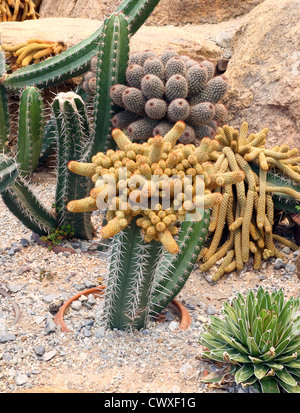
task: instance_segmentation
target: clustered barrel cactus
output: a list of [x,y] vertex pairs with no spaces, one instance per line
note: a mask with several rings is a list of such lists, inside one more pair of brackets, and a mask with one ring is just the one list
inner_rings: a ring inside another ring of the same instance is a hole
[[135,141],[158,135],[164,136],[173,126],[176,122],[181,120],[186,123],[186,127],[178,142],[199,144],[203,137],[213,137],[216,131],[217,126],[222,125],[226,118],[227,110],[222,103],[218,103],[227,92],[227,82],[224,76],[214,76],[215,69],[213,64],[207,60],[198,62],[186,56],[179,56],[175,50],[167,50],[159,57],[153,52],[135,53],[130,58],[126,73],[126,84],[113,85],[110,90],[110,95],[114,103],[123,109],[112,118],[112,126],[124,130]]
[[[233,300],[231,304],[224,302],[222,310],[223,318],[211,316],[211,322],[205,326],[205,332],[201,335],[200,343],[203,347],[202,358],[232,365],[232,369],[226,372],[227,377],[232,374],[236,383],[246,387],[250,385],[254,386],[262,393],[277,393],[281,392],[294,393],[300,393],[300,318],[299,313],[300,299],[292,297],[285,302],[283,290],[269,292],[259,287],[255,296],[253,290],[249,290],[245,299],[240,293]],[[224,378],[222,374],[219,378],[214,377],[212,381],[222,382]],[[208,375],[201,380],[205,382],[211,382]]]

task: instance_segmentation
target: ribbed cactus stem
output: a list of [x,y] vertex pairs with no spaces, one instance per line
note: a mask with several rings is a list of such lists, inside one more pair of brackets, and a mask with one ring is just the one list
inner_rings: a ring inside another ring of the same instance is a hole
[[[0,150],[1,152],[6,149],[6,142],[8,141],[9,135],[9,129],[10,129],[9,125],[8,102],[6,91],[3,85],[2,86],[0,82]],[[1,49],[0,54],[0,79],[6,73],[5,62],[5,55],[3,51]]]
[[209,224],[210,210],[205,210],[201,221],[186,221],[182,223],[178,237],[179,253],[176,255],[166,252],[162,254],[155,272],[155,278],[151,298],[150,313],[155,316],[159,314],[178,294],[184,286],[191,272],[206,238]]
[[127,330],[133,328],[140,329],[146,326],[149,312],[150,296],[154,278],[154,272],[161,247],[158,242],[145,243],[141,234],[140,229],[133,220],[129,226],[113,238],[111,250],[111,261],[109,269],[109,277],[106,290],[104,316],[106,327],[113,329]]
[[5,204],[10,210],[27,228],[41,236],[46,235],[52,230],[57,227],[57,223],[56,219],[39,201],[26,182],[20,177],[18,177],[13,185],[2,193],[2,198]]
[[41,93],[36,87],[27,87],[22,91],[19,108],[19,117],[17,151],[17,160],[19,164],[19,170],[22,175],[26,176],[32,172],[38,163],[42,146],[44,130],[44,106]]
[[92,237],[92,228],[90,220],[90,212],[74,214],[67,210],[66,206],[69,201],[84,198],[88,195],[91,188],[90,179],[85,176],[79,176],[69,170],[66,166],[70,160],[78,161],[82,160],[85,149],[89,142],[90,136],[90,132],[85,105],[81,98],[72,92],[58,94],[54,100],[52,106],[57,125],[58,145],[58,172],[55,204],[59,225],[71,225],[74,230],[74,236],[88,239]]
[[97,65],[96,74],[96,85],[94,105],[94,113],[93,146],[91,151],[91,155],[115,146],[115,144],[110,134],[111,130],[111,118],[118,108],[111,102],[110,91],[113,85],[125,82],[125,76],[128,59],[129,47],[129,37],[128,22],[123,14],[112,14],[105,20],[103,30],[99,44]]

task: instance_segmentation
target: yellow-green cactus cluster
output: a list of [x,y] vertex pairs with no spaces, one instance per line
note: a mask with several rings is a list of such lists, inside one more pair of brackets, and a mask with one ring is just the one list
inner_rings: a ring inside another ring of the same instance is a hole
[[[286,195],[300,201],[300,193],[289,186],[270,185],[267,180],[267,171],[274,168],[293,181],[299,183],[300,179],[298,149],[290,149],[288,145],[276,146],[270,150],[265,147],[268,129],[266,128],[257,133],[248,134],[248,122],[243,122],[239,131],[227,125],[217,129],[216,139],[220,144],[219,150],[213,153],[215,157],[214,172],[224,173],[241,171],[245,172],[245,180],[234,185],[228,184],[215,191],[223,195],[223,201],[213,207],[209,229],[212,238],[209,246],[201,251],[199,258],[202,262],[199,269],[206,272],[218,261],[224,257],[223,262],[213,276],[213,281],[217,281],[222,275],[236,270],[241,271],[252,253],[254,257],[254,270],[260,269],[262,260],[266,260],[272,257],[283,257],[275,245],[274,241],[282,242],[295,250],[299,248],[295,244],[273,233],[273,224],[274,206],[271,193]],[[229,235],[225,242],[221,244],[221,239],[226,230]],[[255,173],[248,162],[256,164],[259,172]]]
[[[68,168],[75,173],[91,177],[96,186],[90,193],[90,197],[69,202],[67,207],[70,212],[80,212],[97,210],[99,200],[108,199],[108,206],[106,216],[107,223],[101,230],[100,235],[104,238],[112,237],[124,229],[135,216],[144,236],[145,241],[149,242],[153,240],[160,241],[170,253],[177,254],[180,250],[174,237],[178,232],[177,223],[186,219],[186,213],[196,213],[197,208],[211,208],[221,203],[223,197],[221,193],[211,192],[217,187],[242,181],[246,175],[242,172],[214,173],[211,160],[218,156],[217,151],[220,142],[205,137],[198,148],[191,144],[185,145],[176,143],[184,130],[186,124],[180,120],[164,137],[157,135],[140,144],[134,143],[119,129],[113,129],[112,135],[119,149],[96,154],[92,159],[92,163],[69,162]],[[134,204],[135,201],[146,201],[146,207],[142,208]],[[169,208],[163,208],[165,196],[169,198]],[[175,187],[178,182],[185,191],[176,191]],[[104,176],[112,179],[112,185],[103,181]],[[121,173],[121,168],[126,168],[125,180]],[[159,201],[152,206],[153,197]],[[159,180],[153,180],[153,176],[159,176]],[[202,192],[196,187],[202,184]],[[133,206],[128,201],[133,201]],[[202,177],[199,182],[198,176]]]

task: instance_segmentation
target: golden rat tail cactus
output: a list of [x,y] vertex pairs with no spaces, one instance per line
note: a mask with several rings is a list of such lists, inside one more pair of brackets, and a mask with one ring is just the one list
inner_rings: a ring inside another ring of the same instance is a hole
[[[255,271],[260,269],[262,260],[266,260],[272,257],[283,257],[273,241],[288,242],[283,237],[279,239],[273,232],[274,206],[278,205],[280,209],[296,212],[295,205],[300,201],[300,173],[297,164],[299,159],[297,149],[290,149],[287,145],[277,146],[268,150],[265,145],[268,129],[266,128],[257,133],[248,134],[248,122],[243,122],[239,131],[227,125],[217,131],[216,139],[220,144],[218,151],[214,152],[215,162],[209,169],[219,176],[243,172],[246,177],[244,181],[240,181],[233,184],[229,181],[218,191],[224,196],[221,203],[213,207],[209,229],[211,236],[211,241],[209,247],[203,249],[199,257],[202,261],[200,270],[207,271],[224,256],[224,260],[211,279],[216,282],[223,274],[236,270],[241,271],[249,260],[251,254],[253,255]],[[226,242],[221,244],[221,237],[225,232],[229,232]],[[290,245],[295,250],[299,248],[292,243]]]

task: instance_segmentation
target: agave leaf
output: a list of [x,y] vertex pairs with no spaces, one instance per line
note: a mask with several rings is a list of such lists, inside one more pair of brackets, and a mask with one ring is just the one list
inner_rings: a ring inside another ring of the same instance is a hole
[[271,342],[270,340],[272,332],[271,330],[266,330],[268,331],[265,331],[263,335],[262,335],[260,340],[259,347],[261,354],[265,353],[271,346]]
[[292,338],[291,333],[294,327],[294,323],[292,321],[284,330],[280,329],[278,331],[278,340],[276,344],[277,345],[278,345],[282,342],[288,337],[289,337],[291,341]]
[[[216,331],[220,330],[224,332],[225,334],[229,335],[233,332],[230,325],[229,326],[228,322],[226,323],[217,317],[213,316],[211,316],[211,328],[215,330]],[[228,316],[225,316],[225,318],[227,317],[228,319]],[[233,321],[232,324],[234,324]],[[226,320],[227,322],[227,319]]]
[[281,370],[285,367],[281,364],[276,362],[269,362],[265,364],[270,368],[274,370]]
[[290,374],[294,377],[296,381],[300,383],[300,369],[297,369],[291,368],[289,366],[288,370]]
[[231,343],[233,347],[237,349],[237,350],[243,354],[249,354],[248,351],[248,349],[241,344],[241,343],[236,340],[232,338]]
[[289,339],[291,338],[289,338],[285,339],[286,340],[280,342],[275,348],[276,357],[277,356],[278,356],[283,353],[286,348],[289,344],[291,340]]
[[247,339],[247,343],[249,350],[250,354],[256,357],[257,356],[259,356],[261,354],[258,346],[255,341],[254,337],[248,337]]
[[241,341],[241,336],[238,325],[236,325],[236,324],[231,318],[226,315],[225,316],[226,323],[230,330],[229,334],[233,334],[235,337]]
[[238,363],[249,363],[250,361],[248,356],[238,353],[234,352],[236,351],[232,349],[229,351],[227,351],[223,352],[223,360],[227,362],[229,362],[233,364]]
[[287,351],[288,349],[288,354],[292,353],[296,351],[298,351],[298,354],[300,354],[300,335],[299,335],[296,337],[292,338],[292,339],[289,345]]
[[205,351],[201,352],[201,355],[206,358],[217,361],[222,362],[224,362],[223,356],[223,352],[222,351],[212,350],[210,351]]
[[287,367],[291,368],[300,369],[300,359],[298,359],[296,360],[290,361],[285,364]]
[[224,301],[222,310],[223,314],[227,314],[233,321],[237,323],[238,319],[234,308],[226,302],[225,303]]
[[254,321],[252,330],[254,339],[257,345],[259,345],[260,339],[263,333],[262,325],[263,325],[262,319],[261,317],[257,317]]
[[283,370],[278,370],[275,372],[277,377],[283,382],[289,385],[290,386],[296,386],[297,384],[296,380],[293,377],[287,370],[285,367]]
[[279,291],[274,291],[271,295],[271,297],[274,303],[276,303],[278,308],[278,315],[281,310],[282,310],[284,302],[284,294],[282,290],[277,290]]
[[263,393],[280,393],[278,386],[278,385],[275,379],[271,377],[266,377],[262,379],[261,378],[260,383],[262,390]]
[[289,324],[291,316],[292,310],[292,309],[289,302],[286,302],[286,303],[283,308],[279,315],[278,320],[278,332],[279,338],[281,334],[286,328]]
[[219,341],[212,338],[205,338],[205,340],[202,336],[201,339],[199,341],[200,344],[206,347],[211,350],[218,348],[219,349],[224,347],[228,347],[229,346],[225,346],[224,343]]
[[263,364],[255,364],[254,367],[254,375],[258,378],[256,379],[260,380],[266,376],[269,370],[268,366],[267,366]]
[[254,367],[252,365],[246,364],[248,365],[244,364],[235,374],[235,380],[237,384],[241,383],[247,380],[253,375],[254,371]]
[[[253,374],[250,378],[246,380],[242,383],[241,384],[243,388],[247,388],[246,387],[254,385],[257,381],[257,379],[255,375]],[[260,388],[259,389],[260,391]]]
[[247,294],[246,298],[246,302],[247,314],[249,326],[251,326],[253,321],[253,312],[255,304],[255,297],[252,289],[250,289]]
[[[280,363],[284,363],[284,364],[288,365],[288,363],[295,360],[296,358],[297,360],[297,352],[294,352],[294,353],[290,355],[286,355],[281,357],[276,358],[276,362]],[[300,359],[299,361],[299,369],[300,367]]]
[[246,326],[246,323],[244,319],[240,319],[238,320],[239,328],[239,333],[241,341],[243,345],[247,346],[247,339],[249,335],[249,332]]
[[300,389],[299,385],[291,386],[284,382],[278,379],[278,382],[281,387],[288,393],[300,393]]
[[257,357],[249,356],[248,355],[249,359],[254,363],[252,364],[257,364],[264,363],[264,360],[261,359]]

